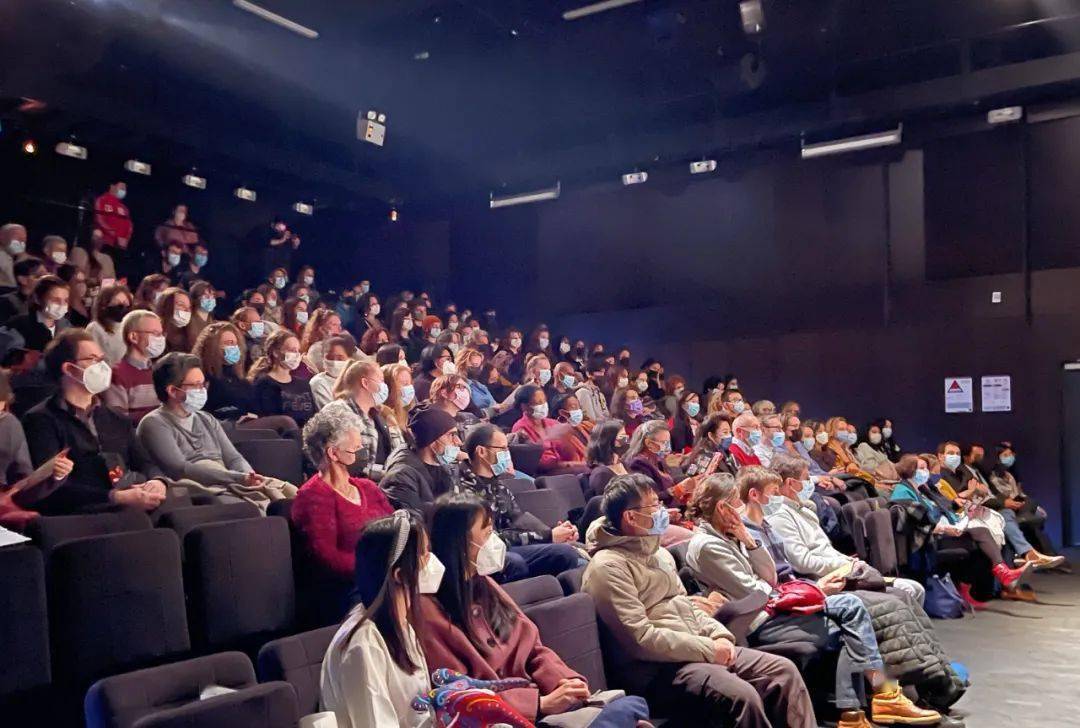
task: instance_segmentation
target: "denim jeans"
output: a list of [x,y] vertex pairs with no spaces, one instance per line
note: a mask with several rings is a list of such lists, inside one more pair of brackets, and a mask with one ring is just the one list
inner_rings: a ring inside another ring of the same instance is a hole
[[835,704],[841,710],[858,709],[864,702],[864,673],[869,670],[883,670],[884,666],[868,611],[859,598],[853,594],[841,593],[826,597],[826,614],[831,644],[838,652],[836,675]]
[[1015,512],[1012,509],[1004,508],[999,511],[1005,522],[1004,530],[1006,538],[1017,554],[1022,556],[1033,548],[1024,535],[1022,530],[1017,521]]
[[512,546],[507,551],[504,569],[497,577],[498,582],[505,583],[546,574],[556,576],[565,571],[585,566],[588,562],[577,549],[568,544],[536,544],[525,546]]

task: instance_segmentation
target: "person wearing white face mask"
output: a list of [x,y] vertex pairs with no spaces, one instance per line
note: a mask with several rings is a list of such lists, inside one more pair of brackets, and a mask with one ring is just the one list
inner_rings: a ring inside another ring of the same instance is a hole
[[437,496],[455,490],[458,482],[457,469],[461,444],[456,422],[448,413],[438,408],[430,407],[413,411],[409,425],[413,441],[409,446],[397,448],[386,461],[384,474],[379,482],[381,488],[393,504],[420,516],[427,512]]
[[530,384],[525,384],[518,388],[514,395],[514,403],[521,416],[512,426],[511,433],[518,433],[520,440],[543,446],[538,470],[543,474],[583,473],[589,470],[582,457],[575,460],[573,452],[559,446],[560,442],[567,434],[568,427],[549,417],[549,406],[543,388]]
[[356,348],[350,337],[342,336],[332,336],[320,342],[320,352],[319,360],[321,365],[320,370],[310,381],[310,386],[315,402],[316,409],[321,410],[333,400],[333,392],[335,384],[355,354]]
[[[97,509],[111,502],[152,512],[166,497],[166,485],[156,477],[160,474],[137,439],[131,420],[99,402],[98,396],[108,389],[111,381],[111,370],[99,346],[85,330],[71,329],[59,334],[43,354],[45,375],[57,385],[57,394],[29,410],[23,419],[32,465],[38,467],[64,449],[74,465],[68,477],[56,490],[33,506],[44,515],[64,515]],[[119,481],[114,483],[107,469],[100,465],[104,460],[123,471]]]
[[43,238],[42,245],[42,257],[48,273],[56,274],[60,266],[64,265],[67,261],[68,255],[68,246],[67,242],[63,237],[56,235],[48,235]]
[[266,341],[263,356],[256,360],[248,373],[248,379],[255,385],[256,413],[261,416],[288,415],[301,427],[316,411],[314,399],[308,380],[301,378],[295,374],[302,362],[299,338],[287,329],[278,329]]
[[105,403],[130,417],[136,424],[147,414],[161,404],[154,389],[151,369],[153,361],[164,352],[165,344],[161,322],[155,313],[139,309],[126,314],[121,323],[121,331],[128,348],[123,359],[113,366],[111,387],[102,395]]
[[[439,591],[421,599],[421,615],[425,629],[421,637],[430,669],[447,668],[481,679],[526,678],[530,686],[499,692],[500,697],[529,721],[539,724],[545,716],[556,716],[574,711],[591,692],[587,681],[540,641],[537,628],[490,576],[504,569],[506,546],[496,532],[492,513],[474,495],[453,493],[437,500],[431,526],[432,550],[446,569]],[[605,715],[597,716],[597,724],[630,728],[647,716],[647,706],[639,698],[621,698],[604,709]],[[626,712],[621,720],[612,718],[615,711]]]
[[208,490],[227,502],[243,500],[253,503],[263,511],[271,500],[295,496],[297,489],[294,485],[272,478],[259,475],[233,445],[218,420],[203,410],[208,396],[206,379],[199,358],[190,354],[174,352],[165,355],[156,362],[153,369],[154,388],[163,405],[144,417],[137,427],[137,437],[156,465],[171,479],[189,481]]
[[[890,476],[895,476],[895,468],[892,467],[882,430],[882,425],[878,420],[869,424],[858,441],[854,451],[855,456],[862,469],[872,473],[883,473],[891,470]],[[889,477],[891,481],[899,478]],[[883,480],[886,475],[882,475]]]
[[453,354],[448,347],[442,344],[430,344],[424,347],[420,355],[420,371],[413,380],[417,401],[422,402],[429,400],[431,386],[435,379],[441,376],[457,374],[457,370]]
[[[355,414],[342,407],[319,411],[305,426],[303,432],[304,453],[319,469],[299,490],[291,514],[293,525],[303,534],[311,556],[327,572],[333,575],[342,586],[349,583],[356,569],[356,544],[365,525],[372,520],[389,515],[393,511],[389,501],[372,480],[354,476],[349,472],[363,449],[362,434],[363,424]],[[343,588],[338,596],[345,597]],[[326,606],[339,607],[340,603]]]
[[17,286],[13,269],[14,262],[25,255],[27,234],[26,228],[22,225],[17,223],[8,223],[0,227],[0,288],[13,288]]
[[445,568],[429,548],[430,542],[419,520],[398,511],[391,516],[371,521],[359,535],[358,551],[365,556],[355,573],[354,590],[359,602],[348,614],[333,638],[323,658],[319,688],[320,708],[335,714],[337,728],[395,727],[400,728],[431,728],[434,724],[432,714],[412,709],[412,700],[430,690],[430,670],[412,625],[421,623],[421,595],[436,592],[444,577]]
[[37,280],[28,300],[28,313],[8,319],[5,326],[11,337],[10,348],[22,348],[41,352],[58,333],[70,328],[70,323],[66,318],[70,293],[68,285],[58,277],[51,275],[45,275]]
[[429,399],[432,407],[437,407],[445,411],[453,417],[459,426],[459,434],[464,440],[464,433],[480,420],[471,410],[471,391],[467,380],[463,377],[455,374],[441,376],[435,379],[430,388]]
[[171,287],[164,290],[154,306],[154,311],[161,320],[166,341],[166,351],[184,352],[190,349],[187,327],[191,321],[192,311],[191,299],[188,293],[177,287]]

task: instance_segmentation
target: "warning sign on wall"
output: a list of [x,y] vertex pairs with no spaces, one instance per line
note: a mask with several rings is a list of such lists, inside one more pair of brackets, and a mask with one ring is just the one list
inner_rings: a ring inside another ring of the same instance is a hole
[[945,402],[945,412],[950,413],[970,413],[974,412],[973,389],[973,377],[950,377],[945,379],[945,388],[944,392]]

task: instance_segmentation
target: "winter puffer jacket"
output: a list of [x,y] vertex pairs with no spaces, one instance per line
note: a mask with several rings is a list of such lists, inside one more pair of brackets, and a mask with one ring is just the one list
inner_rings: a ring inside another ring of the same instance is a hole
[[922,699],[939,711],[956,702],[965,693],[966,685],[953,668],[925,611],[906,593],[855,591],[856,595],[861,599],[869,612],[882,657],[888,673],[902,684],[914,686]]

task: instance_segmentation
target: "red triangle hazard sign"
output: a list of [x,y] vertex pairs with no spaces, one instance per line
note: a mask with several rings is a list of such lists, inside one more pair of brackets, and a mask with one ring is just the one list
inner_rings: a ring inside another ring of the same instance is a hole
[[957,392],[962,392],[963,388],[955,378],[949,386],[947,391],[950,393]]

